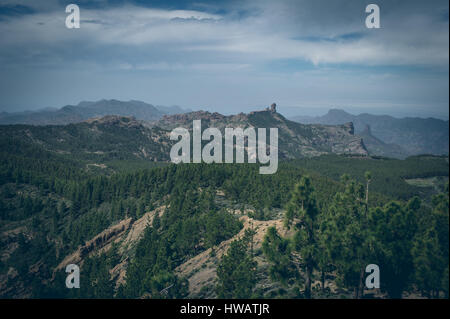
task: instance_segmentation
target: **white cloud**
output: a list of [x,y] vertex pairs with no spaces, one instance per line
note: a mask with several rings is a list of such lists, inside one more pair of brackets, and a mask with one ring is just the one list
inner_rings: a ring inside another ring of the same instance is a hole
[[[296,23],[283,6],[263,4],[257,14],[239,19],[229,19],[225,16],[198,11],[153,9],[131,6],[81,11],[82,25],[80,30],[68,30],[64,27],[65,13],[53,11],[24,16],[0,23],[0,31],[3,35],[0,42],[4,52],[8,53],[10,49],[24,48],[22,57],[26,59],[28,54],[31,59],[46,51],[53,59],[55,55],[61,54],[60,58],[63,62],[69,45],[75,45],[86,53],[85,59],[101,59],[101,57],[87,54],[94,47],[103,45],[128,47],[129,52],[124,55],[122,63],[132,63],[135,58],[135,50],[142,48],[150,53],[158,52],[160,62],[173,63],[165,53],[181,52],[196,60],[204,58],[212,64],[221,64],[220,59],[227,55],[237,64],[245,64],[282,59],[299,59],[309,61],[316,65],[330,63],[346,63],[368,65],[448,65],[449,56],[448,45],[448,21],[434,22],[433,17],[417,15],[412,18],[405,17],[403,25],[388,19],[384,20],[385,29],[375,30],[369,33],[364,27],[353,22],[346,25],[338,25],[326,32],[309,19]],[[345,32],[360,33],[364,36],[351,40],[345,40],[337,37]],[[281,18],[285,19],[285,25],[279,23]],[[60,46],[66,47],[62,50],[54,50]],[[316,36],[317,40],[310,40],[311,36]],[[294,29],[296,25],[303,29]],[[326,40],[336,38],[332,41]]]
[[[49,5],[40,11],[39,1],[30,2],[37,13],[0,20],[0,94],[4,105],[27,107],[38,103],[42,106],[59,106],[85,99],[115,98],[120,99],[139,99],[158,104],[173,104],[197,106],[215,106],[221,112],[242,111],[246,106],[265,105],[274,101],[281,105],[323,106],[376,106],[421,105],[448,113],[448,18],[439,18],[439,12],[448,10],[448,2],[433,6],[425,5],[411,9],[407,4],[420,2],[378,0],[382,9],[382,29],[368,31],[364,25],[364,11],[360,1],[352,0],[328,2],[299,0],[269,1],[260,0],[239,2],[239,7],[228,6],[220,11],[207,7],[196,10],[166,10],[131,6],[94,9],[81,8],[81,29],[67,30],[64,25],[66,14],[63,7]],[[445,4],[443,11],[439,7]]]

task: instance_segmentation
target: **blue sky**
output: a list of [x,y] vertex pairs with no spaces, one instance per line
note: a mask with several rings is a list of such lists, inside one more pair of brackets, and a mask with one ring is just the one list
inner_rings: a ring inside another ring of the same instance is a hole
[[[113,99],[128,100],[135,99],[158,105],[174,105],[221,112],[227,114],[256,109],[274,102],[290,114],[319,114],[330,108],[341,108],[354,112],[386,113],[397,116],[431,116],[448,118],[449,90],[449,17],[448,1],[373,1],[350,0],[328,1],[321,0],[251,1],[148,1],[100,0],[96,1],[30,0],[0,0],[0,111],[10,112],[75,104],[85,100]],[[81,11],[81,29],[69,29],[65,27],[65,6],[70,3],[78,4]],[[377,3],[381,10],[381,29],[366,29],[364,22],[368,3]]]

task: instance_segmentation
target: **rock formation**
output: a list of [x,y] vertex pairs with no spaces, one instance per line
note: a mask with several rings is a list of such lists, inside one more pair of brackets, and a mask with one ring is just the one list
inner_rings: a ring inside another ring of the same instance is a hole
[[276,113],[276,103],[272,103],[270,107],[270,111],[273,113]]

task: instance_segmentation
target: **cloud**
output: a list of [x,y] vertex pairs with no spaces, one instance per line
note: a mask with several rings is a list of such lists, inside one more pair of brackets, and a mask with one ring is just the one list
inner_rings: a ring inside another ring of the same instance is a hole
[[33,9],[27,6],[18,4],[0,4],[0,19],[3,17],[15,17],[34,13]]
[[97,48],[102,46],[110,52],[115,45],[123,52],[126,46],[130,51],[123,57],[125,63],[133,62],[137,59],[143,59],[142,54],[150,51],[153,59],[159,54],[159,60],[169,59],[172,55],[179,63],[180,55],[173,52],[184,52],[187,63],[199,57],[219,63],[214,57],[239,60],[245,64],[280,59],[298,59],[307,61],[316,65],[345,63],[367,65],[448,65],[448,20],[435,18],[444,11],[422,13],[413,11],[400,19],[388,12],[382,19],[382,30],[366,30],[363,21],[363,6],[352,1],[347,13],[346,6],[337,7],[335,3],[322,7],[305,1],[287,2],[280,3],[264,2],[248,2],[238,11],[251,11],[255,13],[237,18],[233,9],[222,15],[193,10],[173,10],[146,8],[130,5],[107,8],[81,8],[82,26],[80,30],[68,30],[64,28],[65,13],[61,10],[43,12],[14,18],[0,23],[0,32],[5,35],[0,41],[5,53],[1,58],[16,56],[12,51],[25,47],[23,54],[18,58],[21,63],[28,57],[30,63],[48,55],[48,60],[58,61],[71,60],[75,54],[67,54],[67,47],[78,47],[73,50],[86,59],[108,59],[109,52],[105,51],[105,57],[99,57],[96,53]]
[[449,42],[448,1],[433,1],[433,5],[424,1],[377,1],[381,9],[381,29],[365,29],[365,2],[358,0],[329,1],[293,0],[274,1],[258,0],[209,2],[175,1],[77,1],[81,9],[81,28],[69,30],[64,25],[66,14],[64,8],[68,1],[56,0],[45,1],[7,0],[1,3],[10,7],[23,6],[30,8],[28,14],[23,8],[20,14],[6,14],[0,22],[0,68],[4,79],[0,81],[0,95],[9,103],[19,103],[22,88],[26,88],[28,93],[22,98],[31,101],[33,93],[48,105],[75,103],[82,99],[112,98],[147,99],[152,103],[190,105],[208,104],[235,105],[239,109],[244,105],[258,105],[274,100],[282,104],[325,105],[332,102],[373,105],[379,103],[385,105],[423,104],[448,105],[448,84]]

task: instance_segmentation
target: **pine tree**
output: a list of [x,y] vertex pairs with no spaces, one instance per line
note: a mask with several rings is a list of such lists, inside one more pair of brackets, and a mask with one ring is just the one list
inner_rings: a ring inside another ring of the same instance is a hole
[[417,235],[412,251],[415,268],[415,280],[418,286],[428,297],[439,298],[441,290],[444,292],[444,296],[448,299],[449,289],[449,279],[448,275],[449,263],[449,208],[448,185],[447,186],[447,193],[434,196],[432,201],[433,209],[429,223],[422,232]]
[[328,210],[326,218],[322,227],[324,239],[326,241],[328,253],[331,257],[331,261],[336,268],[339,276],[338,282],[345,287],[353,289],[355,299],[363,297],[363,280],[365,272],[365,267],[373,261],[374,249],[376,239],[370,231],[367,222],[367,207],[365,199],[365,191],[363,186],[351,180],[348,175],[343,175],[341,179],[345,185],[345,191],[336,194]]
[[161,224],[160,218],[159,216],[159,212],[155,212],[154,219],[153,217],[152,223],[152,227],[156,230],[158,230],[160,228]]
[[406,205],[398,202],[391,202],[383,207],[379,207],[372,209],[369,216],[371,228],[376,238],[375,247],[376,263],[382,271],[381,282],[381,288],[388,293],[390,298],[401,298],[403,292],[407,287],[410,282],[413,271],[413,260],[411,252],[417,227],[417,212],[420,208],[421,204],[419,198],[412,198]]
[[302,177],[301,181],[295,186],[290,202],[288,204],[285,219],[285,225],[289,227],[294,223],[296,232],[293,238],[293,252],[299,257],[298,260],[304,272],[305,286],[305,290],[304,294],[307,299],[312,297],[311,289],[313,270],[317,267],[319,254],[317,241],[319,226],[317,218],[318,212],[316,202],[313,196],[313,189],[310,178],[306,177]]
[[217,269],[218,283],[216,287],[217,294],[219,298],[236,298],[240,299],[245,298],[250,298],[252,295],[253,289],[256,283],[255,272],[257,264],[249,252],[250,235],[246,235],[243,239],[233,241],[230,245],[228,252],[223,256]]
[[262,243],[262,249],[265,256],[270,263],[269,273],[272,279],[278,281],[283,285],[286,286],[291,278],[298,278],[298,271],[291,259],[292,246],[289,240],[284,238],[279,235],[275,227],[269,227]]

